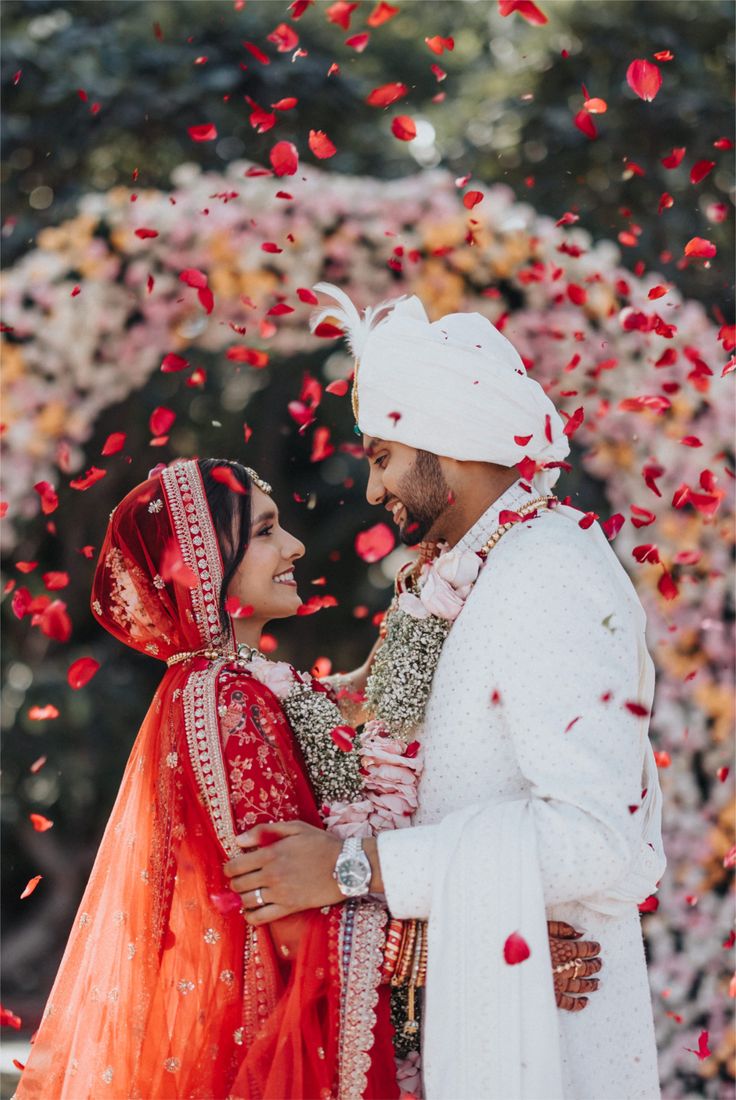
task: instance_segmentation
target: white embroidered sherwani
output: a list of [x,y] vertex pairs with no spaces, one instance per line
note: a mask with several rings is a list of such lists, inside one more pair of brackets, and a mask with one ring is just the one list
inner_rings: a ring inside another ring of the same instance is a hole
[[[599,529],[581,530],[577,511],[549,511],[510,530],[493,550],[447,640],[437,668],[421,736],[426,760],[413,827],[379,835],[379,852],[388,905],[394,917],[429,919],[429,964],[424,1027],[423,1072],[426,1100],[648,1100],[659,1095],[651,1006],[637,903],[651,892],[664,867],[659,836],[659,790],[647,735],[648,717],[632,713],[626,702],[651,709],[654,671],[644,643],[644,614],[629,581]],[[601,944],[600,988],[579,1015],[555,1008],[545,919],[565,920]],[[500,510],[517,508],[531,498],[517,483],[492,505],[460,543],[476,551],[497,528]],[[518,931],[531,947],[531,957],[513,967],[503,960],[503,943]],[[651,787],[645,808],[641,787]]]

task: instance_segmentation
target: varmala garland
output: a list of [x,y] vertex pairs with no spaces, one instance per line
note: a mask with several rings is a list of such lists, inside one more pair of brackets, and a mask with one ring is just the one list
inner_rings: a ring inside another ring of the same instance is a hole
[[[418,804],[418,786],[422,768],[421,744],[413,737],[423,720],[436,668],[445,642],[492,548],[521,519],[531,519],[555,500],[551,497],[538,497],[519,508],[511,521],[501,525],[478,552],[440,549],[437,557],[406,565],[396,577],[395,594],[382,628],[383,643],[376,653],[366,687],[366,709],[372,716],[359,731],[345,723],[339,702],[350,694],[332,689],[284,662],[271,662],[249,646],[238,646],[239,656],[247,660],[249,671],[279,698],[302,752],[326,828],[340,837],[371,836],[384,830],[407,827]],[[399,1081],[403,1094],[419,1092],[419,1017],[416,991],[425,985],[427,964],[427,922],[389,920],[381,981],[392,984],[392,1010]]]

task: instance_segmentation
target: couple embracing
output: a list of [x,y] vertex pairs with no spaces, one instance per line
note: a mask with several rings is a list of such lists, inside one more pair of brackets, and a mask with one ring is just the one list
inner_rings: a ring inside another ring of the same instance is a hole
[[[658,1095],[655,1046],[638,904],[654,891],[663,869],[659,787],[647,730],[654,686],[641,605],[600,529],[551,492],[569,448],[558,413],[505,337],[478,314],[454,314],[430,324],[418,298],[403,299],[360,314],[341,290],[320,284],[336,301],[316,316],[340,322],[357,360],[352,402],[368,465],[367,499],[390,510],[404,544],[420,548],[416,562],[402,569],[378,643],[360,670],[321,681],[259,653],[260,634],[268,620],[295,615],[300,602],[293,570],[305,547],[282,527],[268,484],[253,471],[227,460],[180,461],[162,469],[128,494],[111,516],[94,581],[92,607],[99,622],[121,641],[166,663],[166,671],[139,733],[18,1092],[18,1100],[208,1098],[243,1100],[386,1100],[423,1094],[429,1100],[647,1100]],[[224,606],[230,596],[254,612],[234,619]]]

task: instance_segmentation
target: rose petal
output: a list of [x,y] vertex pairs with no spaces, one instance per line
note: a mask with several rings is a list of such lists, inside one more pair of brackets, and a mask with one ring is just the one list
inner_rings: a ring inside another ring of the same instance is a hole
[[636,95],[648,102],[655,98],[661,86],[662,76],[658,66],[644,59],[636,59],[630,63],[626,75],[627,82]]
[[82,657],[73,662],[69,668],[67,674],[67,682],[72,689],[78,690],[87,684],[94,676],[97,672],[100,666],[99,662],[93,658],[89,657]]
[[525,939],[517,932],[513,932],[507,938],[504,944],[503,953],[505,962],[509,965],[518,965],[530,957],[531,951]]
[[361,559],[368,563],[374,563],[381,560],[392,551],[395,545],[395,539],[393,533],[386,523],[380,522],[355,536],[355,551]]

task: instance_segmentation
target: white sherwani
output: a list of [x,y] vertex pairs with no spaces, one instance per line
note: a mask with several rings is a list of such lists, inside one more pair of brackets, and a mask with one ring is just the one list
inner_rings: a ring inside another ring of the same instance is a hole
[[[578,527],[579,512],[550,511],[509,531],[494,548],[445,645],[435,675],[421,739],[426,757],[414,827],[379,835],[379,854],[389,908],[395,917],[429,919],[429,965],[424,1028],[423,1071],[426,1100],[648,1100],[659,1095],[652,1015],[637,903],[652,891],[663,867],[659,837],[659,790],[647,736],[648,718],[632,713],[626,702],[651,707],[654,674],[644,641],[644,615],[630,582],[599,530]],[[564,919],[601,944],[600,987],[579,1015],[555,1009],[545,920]],[[498,526],[499,511],[519,507],[530,499],[517,483],[492,505],[460,543],[478,550]],[[504,962],[503,945],[513,931],[522,934],[532,955],[517,966]],[[651,788],[643,803],[642,785]]]

